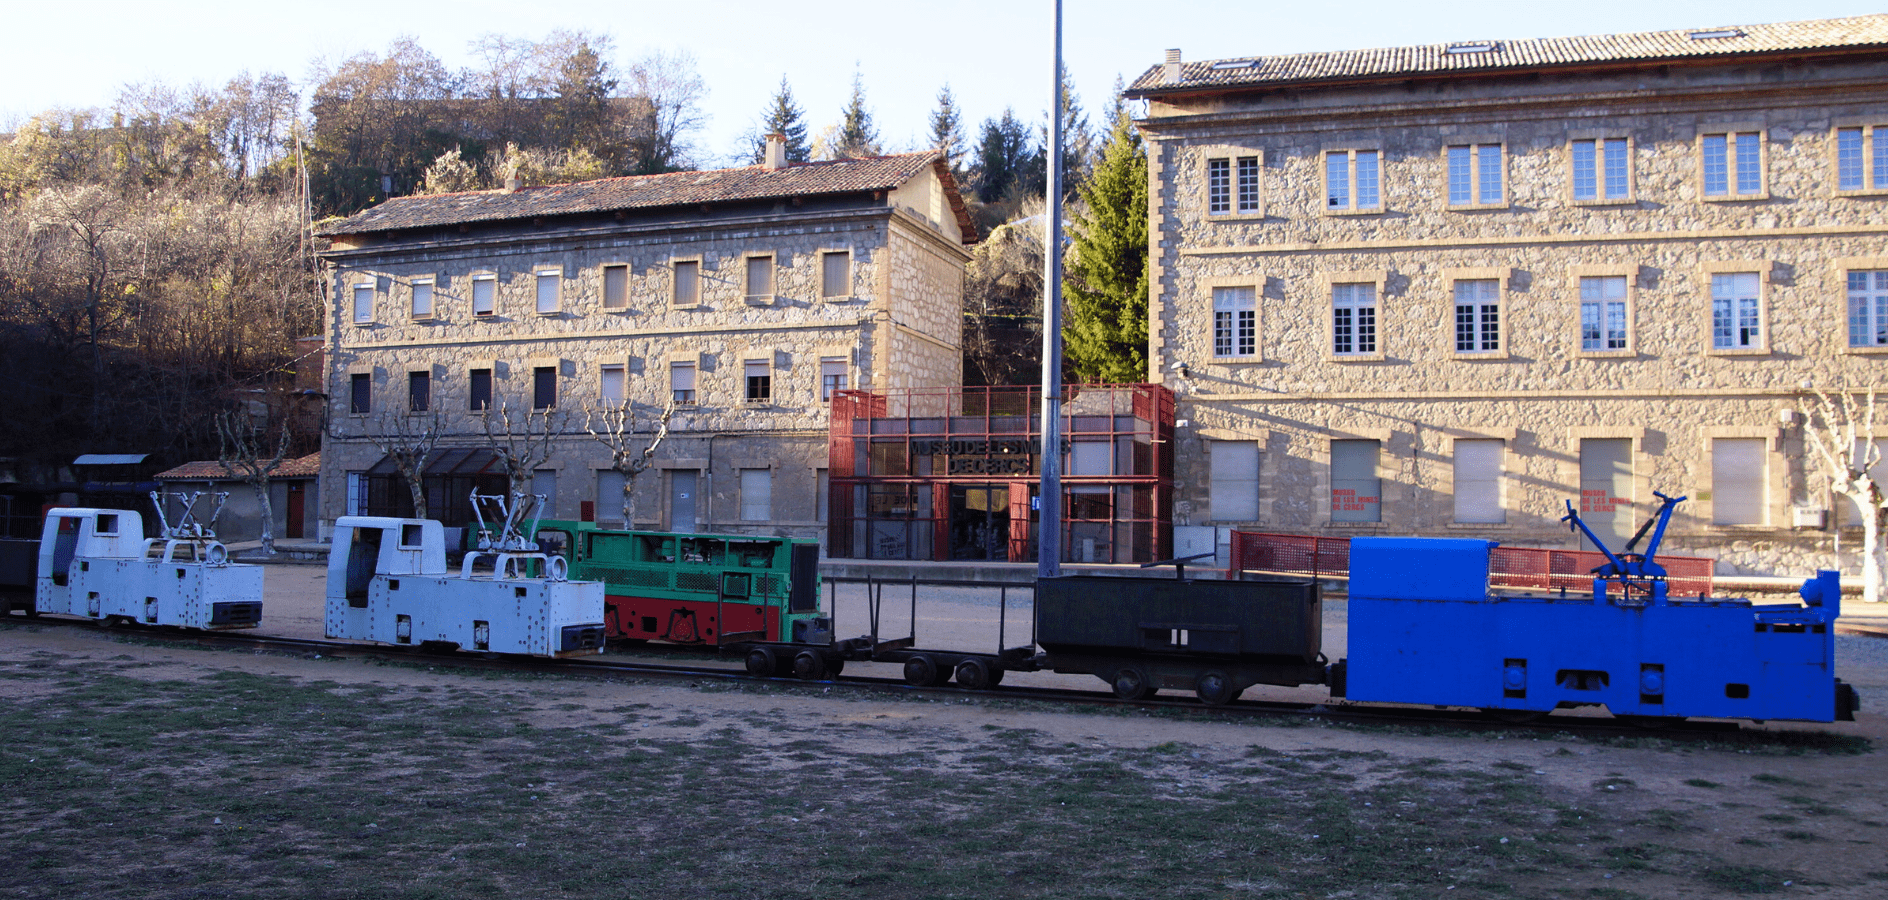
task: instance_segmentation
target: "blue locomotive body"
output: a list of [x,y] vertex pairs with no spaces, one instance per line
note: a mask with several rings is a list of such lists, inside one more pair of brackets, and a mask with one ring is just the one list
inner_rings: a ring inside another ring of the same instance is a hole
[[1705,717],[1823,721],[1854,718],[1855,692],[1834,677],[1834,623],[1841,611],[1838,574],[1824,570],[1799,591],[1807,605],[1754,606],[1744,599],[1671,599],[1662,580],[1632,568],[1649,564],[1649,557],[1616,560],[1618,571],[1600,573],[1591,596],[1500,596],[1488,589],[1489,554],[1495,543],[1474,539],[1360,538],[1352,540],[1348,656],[1343,680],[1345,696],[1354,701],[1470,706],[1521,713],[1550,711],[1563,706],[1603,705],[1614,715],[1668,718]]

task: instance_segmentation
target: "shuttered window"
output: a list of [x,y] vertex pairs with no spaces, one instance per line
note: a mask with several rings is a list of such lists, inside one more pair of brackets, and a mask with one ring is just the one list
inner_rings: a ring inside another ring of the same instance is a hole
[[741,496],[741,516],[744,521],[765,522],[771,519],[771,469],[741,469],[740,474]]
[[1719,438],[1712,441],[1713,522],[1722,525],[1755,525],[1764,523],[1765,493],[1765,440],[1761,438]]
[[1256,522],[1259,518],[1259,448],[1255,441],[1209,441],[1209,487],[1212,519],[1216,521],[1237,522]]
[[1454,489],[1455,521],[1461,523],[1505,523],[1505,512],[1501,505],[1500,488],[1504,442],[1500,440],[1456,440],[1454,444]]
[[1332,522],[1381,522],[1380,490],[1382,481],[1377,477],[1380,442],[1375,440],[1344,440],[1331,442],[1331,473],[1332,477],[1331,518]]

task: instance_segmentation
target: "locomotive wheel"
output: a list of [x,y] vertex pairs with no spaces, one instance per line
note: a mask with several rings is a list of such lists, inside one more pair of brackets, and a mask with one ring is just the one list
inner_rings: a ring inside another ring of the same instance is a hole
[[1155,691],[1145,671],[1137,667],[1129,666],[1118,670],[1113,682],[1113,689],[1118,698],[1128,701],[1138,701],[1153,695]]
[[1545,718],[1550,712],[1543,710],[1527,710],[1492,708],[1483,708],[1483,712],[1492,718],[1505,722],[1515,724],[1525,724],[1535,722]]
[[828,678],[836,678],[840,676],[844,668],[845,662],[844,658],[834,657],[826,660],[826,673]]
[[1210,671],[1200,675],[1196,682],[1196,695],[1201,702],[1210,706],[1218,706],[1226,704],[1236,697],[1239,692],[1234,687],[1232,680],[1224,672]]
[[919,687],[925,687],[932,686],[938,669],[930,656],[918,655],[907,659],[904,664],[904,678],[908,684]]
[[762,678],[774,677],[778,672],[778,662],[774,649],[770,647],[755,647],[748,652],[745,658],[745,667],[748,674],[753,677]]
[[995,685],[992,676],[993,667],[983,660],[974,658],[965,660],[956,667],[955,678],[958,685],[969,690],[986,690]]
[[819,680],[825,677],[827,668],[823,654],[813,650],[802,650],[794,657],[792,665],[794,675],[804,680]]

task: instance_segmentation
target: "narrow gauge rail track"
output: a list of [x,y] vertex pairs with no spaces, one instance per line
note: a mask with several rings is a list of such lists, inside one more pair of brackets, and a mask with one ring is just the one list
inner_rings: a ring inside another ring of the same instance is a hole
[[1581,716],[1561,716],[1529,721],[1505,721],[1474,709],[1239,700],[1212,708],[1191,700],[1163,699],[1124,701],[1108,693],[1006,685],[975,692],[957,687],[917,687],[897,678],[849,675],[819,681],[786,677],[756,679],[740,669],[591,657],[547,659],[362,643],[281,637],[239,632],[204,632],[171,628],[126,627],[79,619],[36,617],[30,619],[7,617],[10,622],[92,629],[129,638],[174,641],[216,648],[297,654],[605,679],[622,676],[718,680],[733,683],[763,683],[793,689],[820,688],[963,699],[1005,700],[1097,708],[1120,708],[1192,714],[1218,718],[1291,718],[1373,726],[1412,726],[1485,732],[1566,733],[1578,736],[1641,736],[1683,740],[1708,740],[1740,732],[1738,723],[1723,721],[1648,722]]

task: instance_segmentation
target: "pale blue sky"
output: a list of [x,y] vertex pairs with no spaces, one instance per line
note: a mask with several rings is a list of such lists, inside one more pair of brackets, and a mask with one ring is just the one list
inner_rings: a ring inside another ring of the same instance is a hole
[[[708,128],[696,138],[704,164],[726,164],[741,133],[753,126],[784,73],[814,130],[838,120],[857,64],[884,143],[893,151],[922,144],[938,88],[948,81],[963,108],[972,140],[977,123],[1010,105],[1034,123],[1049,106],[1050,0],[751,2],[648,3],[643,0],[580,0],[419,2],[338,0],[309,4],[176,0],[169,2],[9,3],[9,48],[0,57],[0,131],[47,107],[108,107],[121,84],[144,81],[219,84],[241,71],[285,73],[305,90],[313,59],[384,50],[393,38],[408,34],[454,69],[470,65],[473,40],[493,31],[537,40],[556,27],[613,33],[623,63],[653,48],[691,51],[708,86]],[[1861,0],[1376,0],[1324,2],[1065,0],[1064,55],[1090,118],[1106,104],[1116,74],[1130,80],[1176,46],[1190,59],[1381,47],[1487,38],[1511,39],[1669,29],[1859,15],[1883,11],[1880,3]]]

